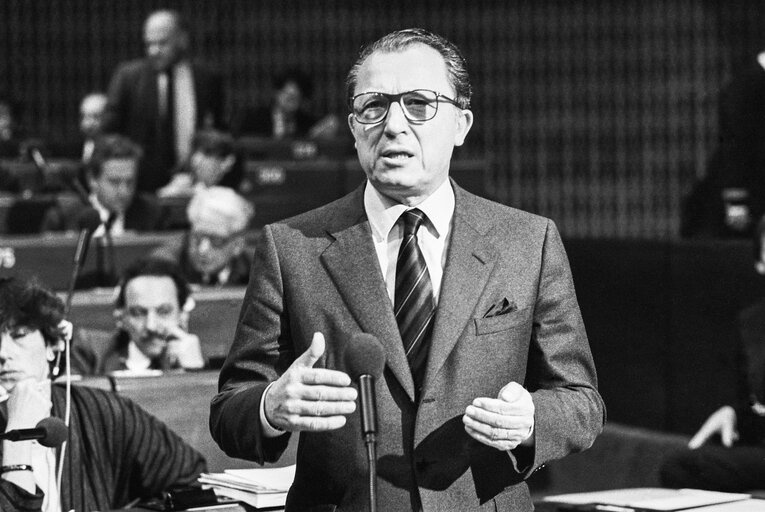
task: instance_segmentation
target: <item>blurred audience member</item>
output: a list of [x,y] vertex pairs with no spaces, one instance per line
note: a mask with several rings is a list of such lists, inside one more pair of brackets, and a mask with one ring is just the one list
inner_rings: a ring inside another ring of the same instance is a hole
[[151,231],[159,229],[162,223],[161,208],[152,198],[136,193],[136,184],[138,168],[141,157],[141,149],[127,138],[119,135],[105,135],[96,140],[91,158],[86,167],[87,180],[90,188],[89,203],[67,201],[62,199],[47,212],[43,222],[43,231],[70,231],[79,229],[79,222],[86,209],[94,208],[98,211],[103,223],[93,236],[100,236],[107,231],[112,235],[122,235],[126,230]]
[[24,150],[21,137],[19,135],[18,119],[20,114],[18,102],[9,95],[0,92],[0,158],[18,158],[22,156]]
[[241,160],[237,153],[234,139],[230,134],[215,130],[207,130],[196,133],[193,142],[193,150],[191,156],[184,166],[174,176],[170,183],[156,192],[159,197],[184,196],[190,196],[199,190],[215,186],[222,186],[239,190],[243,177],[243,168]]
[[109,87],[106,122],[107,130],[124,134],[140,144],[145,152],[138,180],[138,190],[153,192],[170,181],[172,170],[189,157],[193,135],[198,128],[220,127],[224,102],[221,76],[204,65],[191,61],[189,53],[190,41],[188,27],[177,11],[162,10],[152,13],[145,21],[143,36],[147,57],[121,64],[114,73]]
[[189,286],[176,264],[165,259],[145,258],[135,262],[126,269],[119,285],[114,315],[116,322],[116,333],[107,333],[79,329],[73,343],[73,367],[81,374],[103,374],[119,371],[139,373],[149,370],[198,369],[206,366],[199,339],[196,335],[188,333],[188,319],[194,305]]
[[188,205],[187,212],[190,228],[182,239],[174,240],[155,251],[154,256],[167,258],[178,263],[186,279],[195,284],[214,285],[243,285],[248,283],[251,259],[246,249],[246,240],[245,235],[254,215],[254,207],[244,198],[228,188],[216,186],[198,191],[193,197]]
[[[71,333],[71,324],[64,321],[64,304],[54,293],[34,283],[11,278],[1,278],[0,283],[0,386],[4,401],[0,424],[3,431],[34,428],[42,419],[52,416],[70,421],[65,436],[66,448],[48,448],[33,440],[2,443],[2,471],[0,475],[0,511],[84,511],[121,509],[140,498],[157,497],[172,486],[192,484],[206,468],[203,457],[158,420],[130,401],[108,391],[84,386],[72,386],[70,402],[64,385],[51,385],[51,375],[56,376],[61,354]],[[59,487],[56,477],[62,475]]]
[[[732,492],[746,492],[756,489],[762,489],[765,482],[765,297],[740,313],[737,320],[738,345],[734,348],[739,371],[738,403],[722,406],[710,415],[690,441],[687,450],[668,456],[660,469],[662,485],[675,488],[692,488]],[[756,259],[755,268],[758,274],[765,275],[765,221],[760,221],[756,229]]]
[[684,236],[701,237],[751,237],[765,210],[765,146],[762,142],[765,138],[765,50],[746,68],[724,87],[719,96],[719,143],[709,162],[706,176],[696,184],[685,201],[681,231]]
[[273,84],[273,91],[270,105],[266,106],[245,108],[237,115],[232,123],[234,134],[238,136],[244,135],[277,138],[275,139],[332,136],[337,132],[337,123],[333,115],[319,121],[314,115],[310,113],[306,105],[313,92],[313,83],[307,75],[297,70],[291,70],[275,77]]
[[86,95],[81,102],[80,107],[80,130],[83,140],[81,155],[81,159],[85,163],[89,162],[93,154],[96,139],[103,134],[105,108],[107,103],[107,98],[105,94],[96,92]]

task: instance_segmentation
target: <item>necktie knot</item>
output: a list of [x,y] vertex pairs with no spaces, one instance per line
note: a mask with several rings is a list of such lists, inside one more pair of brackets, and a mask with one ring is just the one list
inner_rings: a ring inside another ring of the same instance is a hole
[[424,221],[426,216],[422,211],[414,207],[413,209],[407,210],[401,215],[404,225],[404,236],[416,235],[417,231]]

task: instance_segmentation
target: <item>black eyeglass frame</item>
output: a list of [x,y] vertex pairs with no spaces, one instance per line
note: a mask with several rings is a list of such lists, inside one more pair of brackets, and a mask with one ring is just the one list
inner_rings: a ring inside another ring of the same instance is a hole
[[[358,94],[349,99],[349,109],[355,120],[361,124],[370,125],[376,124],[381,122],[387,117],[392,103],[396,102],[400,105],[407,120],[411,122],[426,122],[433,119],[437,115],[438,109],[438,105],[442,100],[455,106],[460,109],[463,109],[456,100],[440,93],[429,89],[416,89],[396,94],[391,94],[374,91],[370,91]],[[425,119],[412,119],[406,107],[401,101],[404,96],[418,92],[427,92],[435,95],[435,105],[432,116]],[[353,107],[355,100],[360,97],[367,95],[377,95],[387,99],[387,106],[383,115],[377,121],[364,121],[360,119]]]

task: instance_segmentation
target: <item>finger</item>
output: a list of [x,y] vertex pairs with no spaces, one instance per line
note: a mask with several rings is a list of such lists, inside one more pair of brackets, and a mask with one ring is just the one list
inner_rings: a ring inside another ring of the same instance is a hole
[[696,449],[702,446],[706,441],[710,435],[705,425],[692,437],[687,446],[691,449]]
[[503,387],[498,394],[498,398],[504,401],[509,402],[514,402],[518,400],[522,397],[525,390],[521,385],[516,382],[511,382]]
[[528,416],[532,416],[534,411],[532,402],[517,402],[509,403],[499,399],[479,398],[474,400],[472,404],[467,407],[473,407],[476,413],[484,413],[511,416],[518,416],[523,417]]
[[350,386],[351,380],[349,376],[342,371],[322,368],[308,368],[300,373],[300,381],[304,384],[309,386],[320,385],[325,385],[343,387]]
[[355,388],[348,386],[342,386],[313,385],[306,386],[302,393],[302,399],[309,401],[326,401],[330,402],[337,401],[342,401],[355,402],[358,393]]
[[518,446],[519,442],[513,441],[509,439],[502,439],[493,434],[486,435],[483,431],[477,430],[466,424],[465,429],[466,433],[479,442],[488,446],[504,451],[511,450]]
[[326,344],[323,334],[319,332],[314,333],[310,347],[302,354],[297,358],[293,364],[294,366],[311,367],[319,360],[324,353]]
[[733,444],[733,428],[729,425],[724,425],[721,431],[721,441],[724,446],[730,448]]

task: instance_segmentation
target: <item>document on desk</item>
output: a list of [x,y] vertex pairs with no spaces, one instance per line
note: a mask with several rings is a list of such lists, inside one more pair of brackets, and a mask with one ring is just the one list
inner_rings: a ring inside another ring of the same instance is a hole
[[[674,511],[742,501],[751,499],[751,495],[742,493],[728,493],[690,489],[638,488],[630,488],[602,491],[577,493],[549,496],[542,499],[545,501],[575,506],[577,508],[599,510],[617,511],[621,509],[645,511]],[[735,508],[730,511],[742,512],[749,509],[743,508]],[[756,500],[762,510],[765,503],[760,500]],[[699,512],[707,512],[713,509],[701,508]],[[714,512],[719,510],[714,508]]]
[[205,486],[213,488],[217,495],[229,497],[259,508],[285,506],[287,493],[295,478],[295,465],[279,468],[229,469],[222,473],[202,473],[198,480]]

